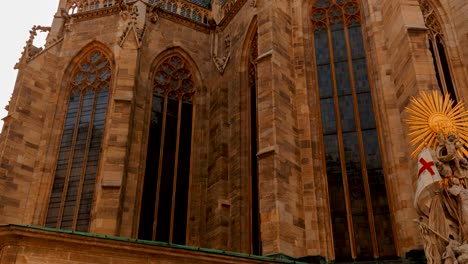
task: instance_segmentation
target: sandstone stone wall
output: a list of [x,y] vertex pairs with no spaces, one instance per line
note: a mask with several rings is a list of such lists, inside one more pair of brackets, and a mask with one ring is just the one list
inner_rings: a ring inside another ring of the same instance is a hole
[[[130,15],[115,8],[107,11],[74,16],[66,28],[63,18],[55,17],[47,49],[34,58],[23,57],[19,65],[19,74],[0,139],[0,224],[25,224],[44,225],[67,106],[69,75],[85,52],[98,49],[111,58],[113,66],[112,84],[90,225],[91,233],[137,238],[149,129],[153,71],[167,55],[177,54],[186,60],[195,76],[195,112],[192,151],[190,206],[187,245],[250,253],[252,248],[251,229],[250,111],[257,111],[259,190],[261,240],[264,254],[281,253],[292,256],[320,255],[333,260],[333,244],[322,136],[310,14],[314,1],[238,1],[233,17],[222,19],[220,14],[215,15],[218,25],[212,28],[166,12],[159,12],[155,18],[143,2],[138,1],[139,16],[134,25],[129,24]],[[376,117],[396,247],[399,256],[404,256],[409,250],[422,248],[417,228],[412,219],[416,218],[413,202],[416,162],[410,159],[404,110],[410,98],[425,90],[438,89],[432,58],[428,48],[427,31],[417,0],[362,0],[363,27]],[[467,99],[468,32],[467,3],[463,0],[430,0],[442,20],[459,99]],[[254,34],[258,33],[257,86],[257,109],[251,109],[248,79],[248,51]],[[231,52],[226,68],[221,73],[213,63],[212,52],[214,40],[218,40],[215,53],[222,55],[226,52],[224,40],[230,40]],[[34,249],[27,246],[17,249],[21,256],[36,257]],[[75,254],[66,253],[67,262]]]

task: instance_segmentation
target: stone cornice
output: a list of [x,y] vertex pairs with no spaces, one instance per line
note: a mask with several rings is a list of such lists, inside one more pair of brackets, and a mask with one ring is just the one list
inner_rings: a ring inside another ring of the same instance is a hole
[[116,5],[108,7],[102,8],[100,8],[95,10],[82,12],[75,14],[71,15],[77,21],[81,21],[90,19],[98,17],[101,17],[118,13],[121,11],[120,7]]
[[[186,246],[161,242],[140,240],[127,238],[61,230],[42,227],[15,225],[0,226],[0,249],[4,246],[19,246],[23,248],[23,252],[28,251],[28,248],[34,249],[41,245],[48,248],[59,250],[59,252],[72,251],[80,251],[87,252],[98,251],[101,256],[116,254],[114,253],[118,251],[120,255],[146,257],[158,255],[164,258],[175,260],[196,260],[203,259],[205,263],[277,263],[300,263],[292,261],[275,259],[268,257],[251,255],[226,251]],[[53,259],[53,254],[49,257]]]
[[228,25],[247,1],[248,0],[237,0],[237,2],[224,14],[223,18],[219,24],[219,28],[223,31],[226,27]]
[[157,12],[160,17],[177,23],[193,29],[207,34],[210,34],[211,30],[209,26],[201,23],[199,23],[185,17],[175,13],[169,12],[165,10],[159,9]]

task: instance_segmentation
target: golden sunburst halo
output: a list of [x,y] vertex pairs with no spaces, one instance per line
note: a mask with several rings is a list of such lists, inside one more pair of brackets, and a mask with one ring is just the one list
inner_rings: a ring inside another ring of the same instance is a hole
[[410,132],[408,134],[411,139],[411,144],[417,146],[411,155],[414,157],[425,147],[436,149],[438,142],[437,137],[440,133],[445,137],[450,133],[457,135],[460,139],[460,143],[466,143],[459,151],[461,155],[468,157],[467,143],[468,141],[468,113],[464,108],[464,103],[460,102],[454,106],[454,101],[450,99],[448,94],[442,95],[439,91],[434,90],[430,92],[421,92],[418,98],[411,97],[409,106],[405,108],[410,117],[404,121],[408,124]]

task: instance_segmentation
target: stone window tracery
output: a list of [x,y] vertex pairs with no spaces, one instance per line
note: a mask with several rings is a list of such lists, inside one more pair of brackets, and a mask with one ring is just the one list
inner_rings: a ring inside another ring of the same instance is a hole
[[423,14],[425,23],[428,29],[429,47],[432,55],[437,81],[442,94],[449,93],[452,100],[457,102],[457,98],[456,91],[452,78],[452,74],[450,68],[446,50],[446,46],[442,29],[440,22],[435,11],[432,6],[428,4],[426,0],[419,0],[421,10]]
[[111,78],[111,63],[102,52],[95,51],[81,61],[74,73],[70,83],[71,91],[69,98],[67,112],[64,125],[52,189],[46,219],[46,226],[54,228],[88,232],[89,222],[99,161],[102,137],[105,123]]
[[360,7],[357,0],[317,0],[312,10],[311,17],[314,29],[314,40],[318,90],[319,94],[324,150],[332,226],[335,260],[370,260],[396,256],[382,164],[373,107],[371,89],[368,74],[365,47],[362,34]]
[[140,216],[139,233],[138,237],[142,239],[162,241],[180,244],[186,244],[186,230],[188,211],[188,199],[190,176],[193,104],[194,94],[194,81],[191,69],[182,57],[174,55],[164,60],[157,68],[153,80],[153,94],[151,120],[147,151],[146,166]]

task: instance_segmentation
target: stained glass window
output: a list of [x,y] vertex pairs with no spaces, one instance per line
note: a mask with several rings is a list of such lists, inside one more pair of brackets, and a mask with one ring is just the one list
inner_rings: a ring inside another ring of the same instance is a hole
[[384,178],[375,121],[361,25],[360,8],[357,0],[316,0],[311,17],[314,27],[314,41],[318,89],[319,93],[329,198],[331,215],[335,260],[367,260],[391,258],[396,256]]
[[146,162],[146,167],[140,214],[139,239],[163,241],[172,243],[185,244],[186,240],[186,232],[189,191],[193,105],[194,89],[194,82],[191,70],[185,61],[179,56],[175,55],[166,59],[158,66],[153,81],[153,88],[152,111]]
[[70,84],[71,88],[59,152],[46,220],[46,226],[54,228],[82,231],[88,231],[89,221],[93,198],[95,182],[98,169],[100,150],[107,109],[111,70],[110,62],[101,52],[95,51],[81,61],[74,74]]
[[428,29],[429,44],[429,48],[431,52],[437,80],[440,89],[443,94],[449,93],[451,99],[457,102],[456,90],[452,78],[452,74],[451,72],[445,47],[444,38],[441,25],[434,9],[424,0],[419,0],[421,9],[424,17],[425,23]]

